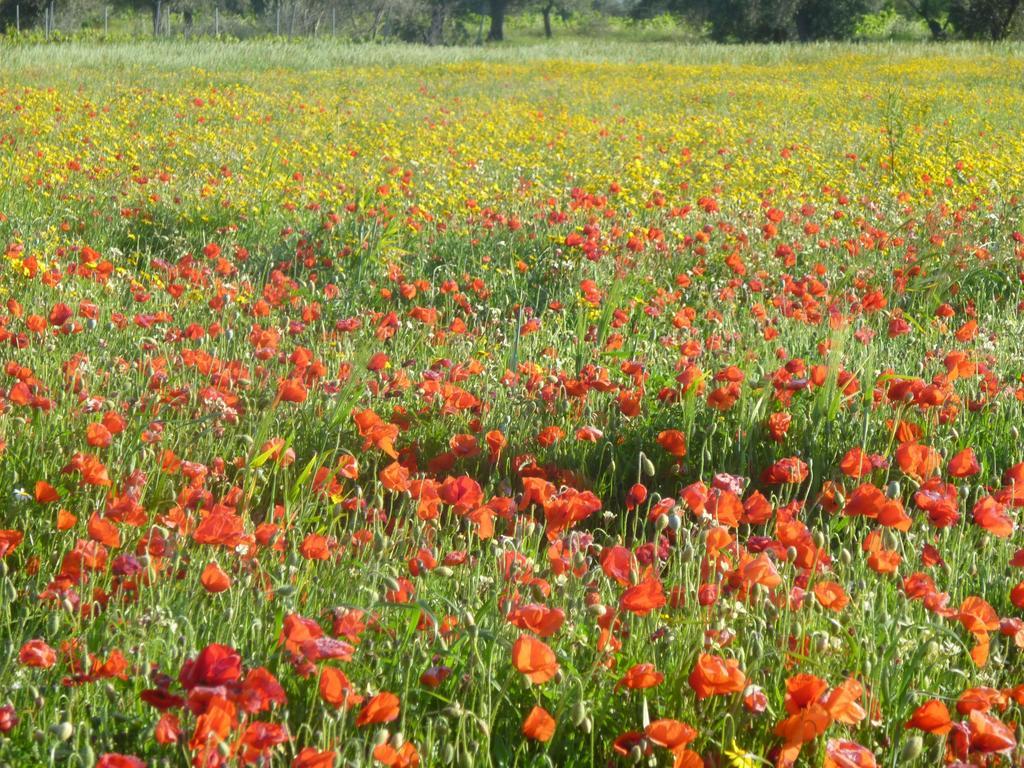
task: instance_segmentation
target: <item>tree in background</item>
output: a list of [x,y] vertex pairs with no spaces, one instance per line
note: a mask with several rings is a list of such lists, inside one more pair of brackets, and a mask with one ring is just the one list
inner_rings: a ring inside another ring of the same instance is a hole
[[963,36],[970,39],[990,39],[994,41],[1005,39],[1016,16],[1022,5],[1021,0],[952,0],[948,12],[949,23]]
[[556,13],[563,21],[568,19],[573,13],[583,9],[587,5],[586,0],[540,0],[532,6],[538,8],[542,15],[545,37],[551,39],[553,35],[552,18]]
[[899,0],[897,7],[906,15],[919,18],[927,24],[933,40],[942,40],[946,38],[949,32],[948,13],[950,4],[949,0]]
[[[20,22],[22,30],[40,23],[49,0],[0,0],[0,28],[14,28],[16,23],[16,15],[20,14]],[[15,9],[20,6],[19,10]]]
[[820,40],[839,40],[852,38],[858,23],[864,15],[880,9],[880,3],[869,0],[802,0],[797,8],[794,18],[797,35],[801,41]]
[[683,16],[699,26],[708,24],[713,41],[762,42],[779,42],[794,39],[804,40],[839,39],[850,37],[861,17],[881,5],[881,0],[641,0],[633,10],[634,16],[643,18],[667,12]]

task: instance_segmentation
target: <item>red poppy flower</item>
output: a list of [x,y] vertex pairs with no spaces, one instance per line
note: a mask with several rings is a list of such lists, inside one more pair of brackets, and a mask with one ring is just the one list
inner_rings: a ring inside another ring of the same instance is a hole
[[740,669],[738,660],[726,659],[712,654],[701,654],[698,659],[689,677],[689,683],[695,692],[699,700],[715,695],[724,695],[741,692],[746,687],[746,678]]
[[371,724],[390,722],[398,718],[400,710],[400,702],[399,697],[392,693],[384,691],[369,699],[363,706],[356,718],[356,725],[360,727]]
[[535,705],[528,714],[522,725],[522,732],[525,737],[542,742],[546,742],[550,740],[554,734],[556,727],[556,720],[543,708]]
[[554,653],[551,648],[541,641],[529,635],[521,635],[512,646],[512,665],[529,679],[533,684],[541,684],[551,679],[556,673],[558,669],[558,664]]

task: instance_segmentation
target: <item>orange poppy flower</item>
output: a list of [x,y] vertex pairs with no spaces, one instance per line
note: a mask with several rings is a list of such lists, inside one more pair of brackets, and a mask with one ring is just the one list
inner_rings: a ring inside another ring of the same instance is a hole
[[859,702],[864,693],[863,687],[855,678],[849,678],[834,688],[825,701],[825,708],[833,720],[852,726],[858,725],[866,716],[866,712]]
[[336,758],[336,752],[332,750],[319,751],[312,747],[305,747],[297,754],[290,764],[290,768],[333,768]]
[[418,751],[411,742],[405,741],[399,749],[395,749],[391,744],[386,742],[375,747],[373,751],[374,759],[388,768],[415,768],[420,762]]
[[674,751],[686,746],[698,737],[698,732],[691,726],[683,722],[672,719],[661,719],[651,722],[645,729],[645,735],[654,744]]
[[625,674],[617,683],[617,687],[626,687],[632,689],[644,689],[654,687],[661,684],[664,680],[664,675],[657,671],[654,664],[646,663],[634,665],[627,670]]
[[980,464],[973,449],[969,447],[962,450],[949,459],[948,466],[948,471],[951,477],[964,478],[978,474],[981,469]]
[[512,664],[519,672],[523,674],[534,684],[543,684],[552,678],[558,670],[558,664],[554,653],[551,648],[541,641],[529,635],[521,635],[512,646]]
[[701,654],[698,658],[697,662],[689,677],[689,683],[697,695],[698,700],[702,700],[712,695],[724,695],[741,692],[746,685],[746,677],[740,669],[738,660],[727,659],[711,654]]
[[34,639],[24,643],[19,652],[19,661],[26,666],[45,669],[56,665],[56,652],[43,639]]
[[1008,538],[1013,534],[1015,526],[1013,521],[1006,512],[1006,507],[990,495],[986,495],[979,499],[974,506],[972,512],[975,523],[999,538]]
[[741,575],[744,581],[750,584],[759,584],[772,590],[780,584],[782,580],[774,564],[766,553],[761,553],[758,557],[747,563],[741,568]]
[[534,706],[527,716],[522,725],[522,732],[525,737],[542,742],[546,742],[550,740],[554,734],[556,727],[556,721],[545,709],[539,706]]
[[1012,729],[990,714],[977,710],[972,710],[968,716],[968,728],[970,732],[970,751],[983,754],[1002,753],[1007,753],[1016,748],[1017,742]]
[[539,604],[533,603],[515,609],[507,615],[507,620],[515,626],[521,629],[531,631],[541,637],[548,637],[556,633],[561,627],[565,619],[565,613],[560,609],[552,609]]
[[382,723],[394,721],[399,717],[400,707],[399,697],[392,693],[384,691],[369,699],[362,707],[356,719],[356,726],[360,727],[370,724]]
[[666,599],[661,582],[657,578],[652,576],[639,583],[625,590],[620,599],[620,607],[624,610],[642,616],[646,615],[652,611],[659,609],[666,604]]
[[678,458],[684,458],[687,452],[687,446],[685,436],[678,430],[671,429],[660,432],[657,437],[658,444],[669,454]]
[[820,605],[826,608],[837,612],[843,610],[849,602],[849,598],[841,586],[835,582],[827,581],[820,581],[815,584],[813,591]]
[[202,585],[207,592],[214,594],[226,591],[230,588],[231,584],[230,576],[220,568],[216,562],[210,562],[204,569],[201,575],[200,580]]
[[826,768],[876,768],[877,763],[874,755],[871,751],[857,743],[849,740],[829,739],[826,748],[826,756],[822,766]]
[[321,672],[318,686],[320,695],[323,701],[335,708],[344,707],[348,709],[358,705],[363,701],[361,696],[354,694],[353,687],[345,674],[339,669],[332,667],[324,667]]
[[909,729],[914,728],[929,733],[940,735],[946,735],[952,728],[952,723],[948,709],[944,703],[937,699],[930,699],[916,709],[909,720],[905,723],[904,728]]
[[39,481],[35,483],[34,494],[35,500],[39,503],[43,504],[55,502],[59,500],[60,496],[54,487],[45,481]]

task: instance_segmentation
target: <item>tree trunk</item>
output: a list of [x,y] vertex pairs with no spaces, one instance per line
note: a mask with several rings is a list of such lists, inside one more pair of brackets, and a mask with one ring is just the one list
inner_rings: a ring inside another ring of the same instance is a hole
[[545,36],[548,40],[552,38],[552,32],[551,15],[553,8],[553,3],[548,3],[542,10]]
[[997,27],[992,30],[992,39],[996,41],[1005,39],[1009,31],[1011,24],[1020,4],[1020,0],[1015,0],[1010,3],[1002,20],[999,22]]
[[428,33],[428,45],[441,45],[443,42],[443,35],[446,13],[444,3],[436,3],[432,6],[430,25]]
[[500,41],[504,40],[504,34],[503,30],[504,20],[507,4],[507,0],[490,0],[490,26],[487,38],[488,41]]
[[387,6],[382,5],[375,14],[373,24],[370,33],[370,40],[374,42],[376,41],[377,35],[384,17]]

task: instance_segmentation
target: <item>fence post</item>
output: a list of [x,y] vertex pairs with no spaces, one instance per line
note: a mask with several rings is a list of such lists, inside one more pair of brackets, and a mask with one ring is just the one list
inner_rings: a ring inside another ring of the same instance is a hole
[[280,3],[278,1],[276,11],[276,34],[279,38],[281,34],[281,10]]
[[156,0],[156,5],[155,12],[153,33],[155,37],[159,36],[159,31],[161,12],[161,0]]
[[108,24],[109,6],[104,6],[104,36],[107,37],[109,32],[108,28]]
[[336,38],[336,8],[332,6],[332,36]]
[[215,7],[215,36],[219,37],[220,33],[219,28],[219,7]]
[[16,5],[15,9],[16,11],[16,30],[20,35],[20,5]]

